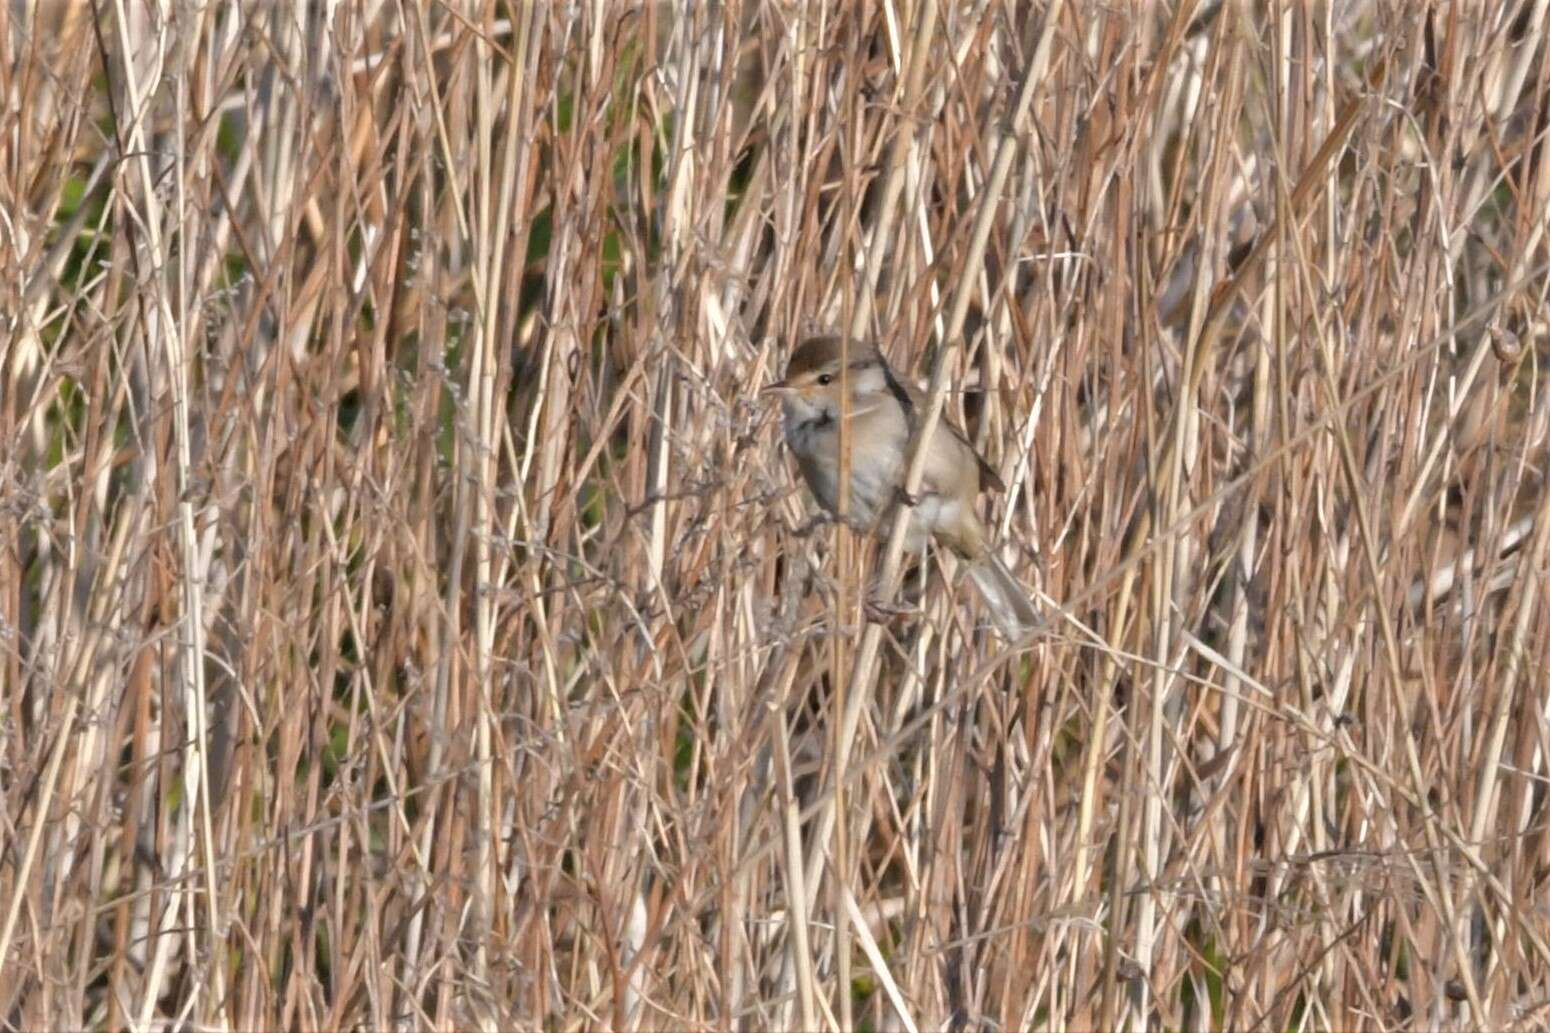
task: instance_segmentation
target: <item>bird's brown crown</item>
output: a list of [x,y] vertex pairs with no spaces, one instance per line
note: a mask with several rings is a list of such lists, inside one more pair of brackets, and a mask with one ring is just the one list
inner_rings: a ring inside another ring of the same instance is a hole
[[868,342],[852,339],[842,351],[842,338],[836,335],[825,335],[806,338],[794,350],[787,366],[786,377],[788,381],[826,369],[839,370],[843,354],[852,369],[878,361],[881,356],[876,346]]

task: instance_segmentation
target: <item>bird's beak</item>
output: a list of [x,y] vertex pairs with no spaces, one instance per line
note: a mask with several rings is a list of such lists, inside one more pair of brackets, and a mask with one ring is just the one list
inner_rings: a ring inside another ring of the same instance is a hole
[[764,387],[761,391],[761,395],[778,395],[783,394],[791,390],[791,387],[786,380],[779,380]]

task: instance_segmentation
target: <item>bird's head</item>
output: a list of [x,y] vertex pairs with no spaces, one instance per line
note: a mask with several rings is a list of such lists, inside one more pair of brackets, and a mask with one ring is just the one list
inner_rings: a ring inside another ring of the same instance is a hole
[[[819,336],[804,339],[792,353],[784,378],[765,387],[763,393],[779,395],[788,413],[802,417],[837,416],[844,408],[854,417],[883,403],[893,392],[890,373],[877,347],[867,342],[853,340],[847,343],[837,336]],[[848,407],[841,404],[846,390],[849,395]]]

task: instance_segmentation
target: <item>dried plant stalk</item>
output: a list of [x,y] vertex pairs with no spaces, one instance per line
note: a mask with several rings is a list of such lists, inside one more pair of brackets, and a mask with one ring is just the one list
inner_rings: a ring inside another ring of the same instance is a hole
[[[0,827],[0,1023],[3,1027],[748,1028],[1502,1028],[1543,1022],[1546,729],[1546,344],[1549,46],[1542,0],[1417,8],[1403,2],[1123,5],[952,0],[841,2],[193,5],[69,1],[0,10]],[[925,419],[963,425],[1011,489],[983,503],[1010,566],[1039,593],[1049,622],[1030,642],[1005,644],[948,562],[817,525],[759,391],[813,329],[871,338],[930,391]],[[906,617],[874,624],[875,597],[902,600]]]

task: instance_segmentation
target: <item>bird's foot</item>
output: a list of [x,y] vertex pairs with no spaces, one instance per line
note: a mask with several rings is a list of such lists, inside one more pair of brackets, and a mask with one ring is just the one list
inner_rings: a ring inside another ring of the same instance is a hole
[[791,532],[794,538],[804,538],[810,536],[819,529],[833,522],[833,516],[827,513],[820,512],[811,519]]
[[886,624],[918,616],[920,612],[919,606],[886,602],[874,596],[868,595],[863,604],[864,612],[867,619],[870,623]]

